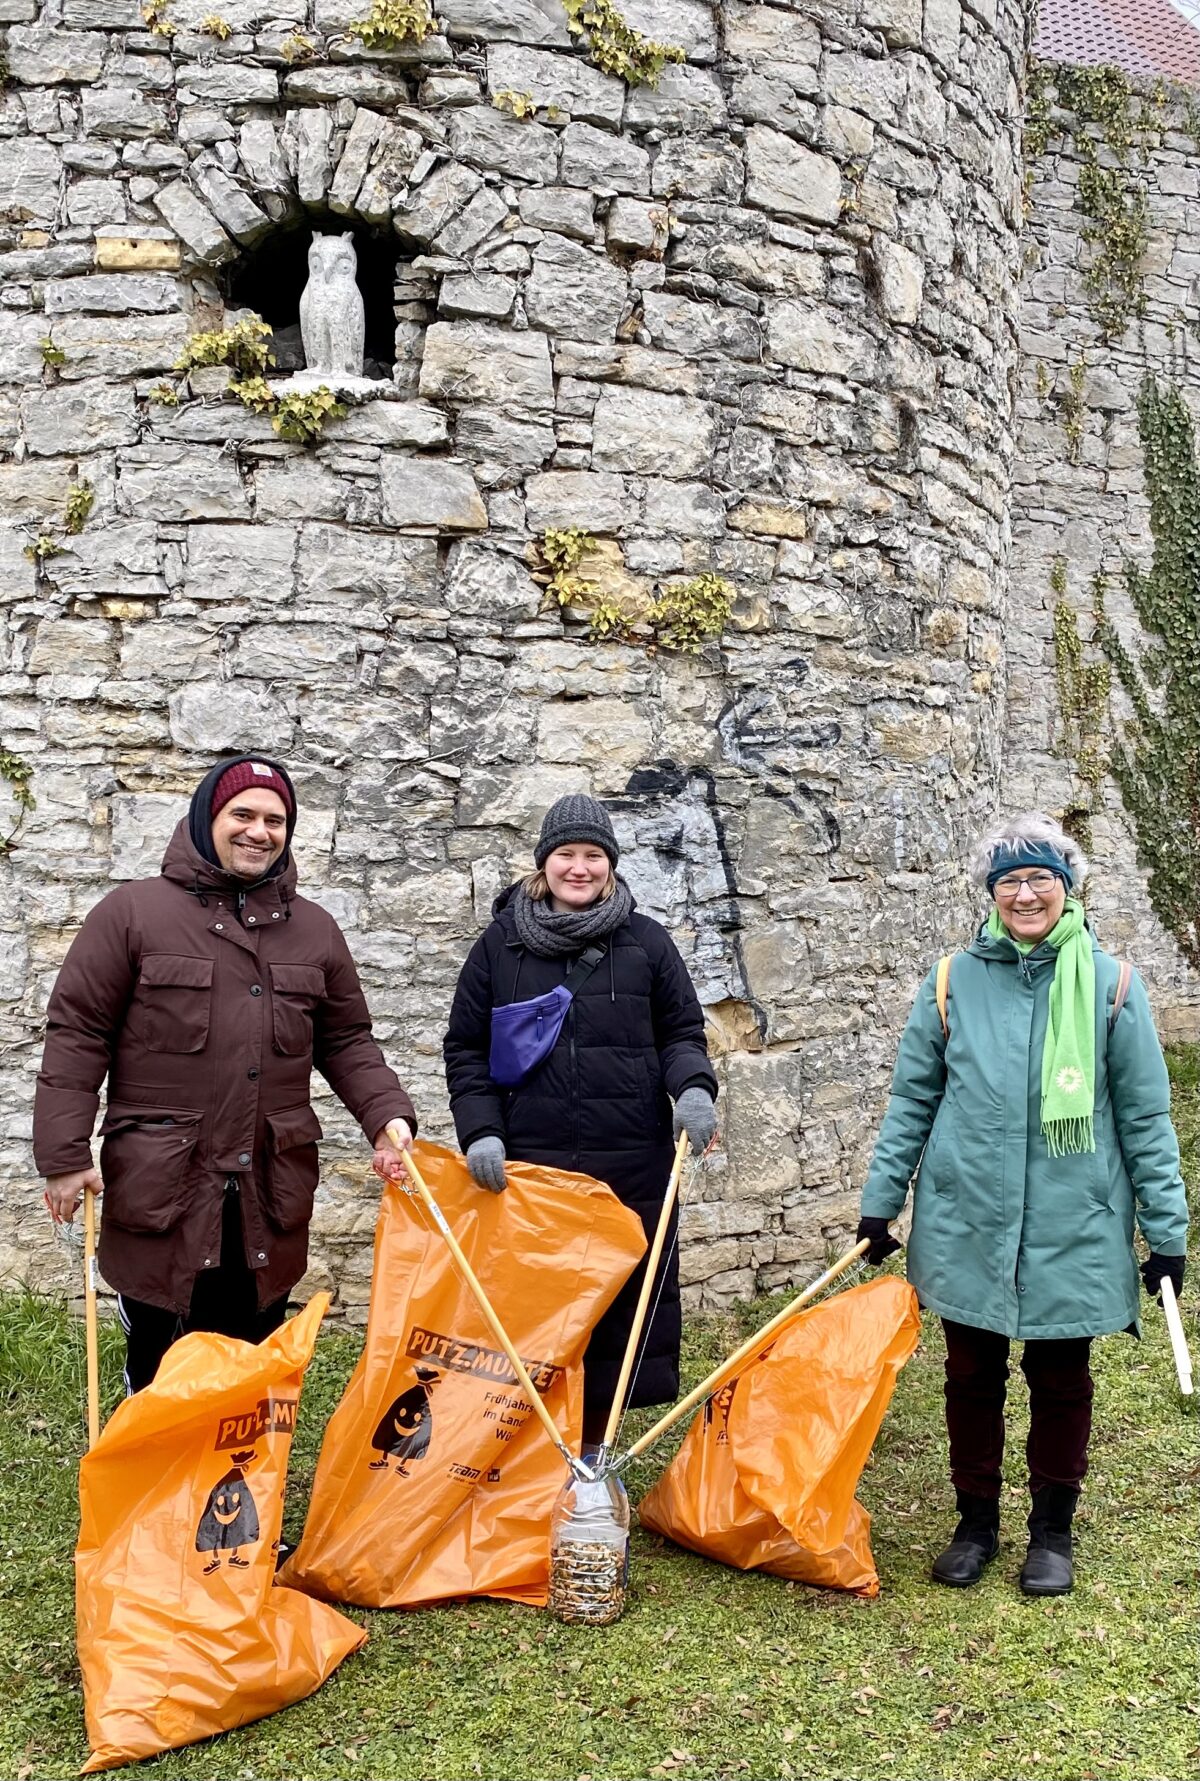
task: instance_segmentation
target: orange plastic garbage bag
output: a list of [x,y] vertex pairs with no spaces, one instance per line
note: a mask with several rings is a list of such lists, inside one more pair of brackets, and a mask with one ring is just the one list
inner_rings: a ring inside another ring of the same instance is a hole
[[854,1495],[901,1369],[919,1340],[919,1310],[915,1292],[904,1281],[883,1276],[798,1313],[767,1352],[706,1404],[669,1468],[638,1506],[641,1525],[695,1551],[741,1569],[761,1569],[796,1581],[876,1596],[880,1586],[869,1543],[870,1518]]
[[91,1756],[82,1773],[103,1770],[194,1742],[262,1717],[312,1693],[345,1657],[363,1645],[367,1633],[324,1603],[273,1585],[286,1473],[301,1386],[329,1300],[323,1293],[259,1346],[200,1332],[186,1336],[170,1348],[153,1383],[120,1405],[80,1470],[81,1529],[76,1555],[77,1634]]
[[[375,1607],[412,1605],[467,1595],[497,1595],[542,1605],[547,1595],[550,1512],[567,1472],[562,1459],[535,1416],[420,1200],[393,1182],[385,1190],[378,1221],[367,1338],[363,1354],[325,1434],[303,1539],[282,1573],[282,1580],[330,1599]],[[498,1196],[479,1190],[459,1155],[420,1143],[415,1149],[420,1169],[564,1437],[577,1452],[582,1418],[582,1356],[590,1331],[646,1250],[641,1222],[605,1185],[586,1177],[520,1164],[506,1165],[508,1188]]]

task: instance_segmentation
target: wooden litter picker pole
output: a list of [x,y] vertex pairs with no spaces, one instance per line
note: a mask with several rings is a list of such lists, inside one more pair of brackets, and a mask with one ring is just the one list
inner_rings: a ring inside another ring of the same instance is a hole
[[594,1472],[571,1452],[535,1387],[524,1364],[493,1308],[482,1285],[470,1265],[434,1196],[424,1180],[410,1150],[404,1148],[399,1131],[389,1125],[388,1134],[403,1157],[404,1169],[445,1241],[489,1329],[506,1356],[544,1429],[574,1474],[591,1481]]
[[616,1435],[620,1422],[627,1390],[655,1282],[672,1212],[676,1203],[689,1141],[685,1130],[680,1135],[664,1201],[652,1245],[647,1258],[646,1269],[609,1415],[597,1461],[600,1468]]
[[683,1416],[721,1388],[769,1345],[774,1336],[802,1307],[826,1288],[867,1251],[870,1242],[864,1238],[814,1281],[761,1329],[744,1343],[711,1374],[670,1410],[628,1449],[612,1466],[616,1470],[643,1452]]
[[98,1345],[95,1244],[96,1240],[95,1193],[91,1188],[84,1188],[84,1271],[88,1431],[88,1449],[95,1447],[100,1435]]
[[1165,1276],[1160,1283],[1161,1300],[1168,1329],[1179,1386],[1181,1394],[1187,1396],[1193,1393],[1192,1365],[1172,1280]]

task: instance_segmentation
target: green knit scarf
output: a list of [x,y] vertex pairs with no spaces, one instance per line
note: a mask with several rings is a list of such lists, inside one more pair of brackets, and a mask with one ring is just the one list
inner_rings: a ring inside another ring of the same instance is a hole
[[[1095,1088],[1095,968],[1090,936],[1086,928],[1082,903],[1067,897],[1061,918],[1045,939],[1058,953],[1051,990],[1042,1060],[1041,1129],[1052,1156],[1095,1151],[1093,1123]],[[1032,950],[1032,944],[1014,940],[993,907],[986,928],[994,939],[1009,939],[1023,954]]]

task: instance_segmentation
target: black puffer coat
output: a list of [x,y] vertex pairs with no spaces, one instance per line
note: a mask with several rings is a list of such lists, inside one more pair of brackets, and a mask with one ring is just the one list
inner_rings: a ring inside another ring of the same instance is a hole
[[[660,1211],[672,1163],[671,1100],[693,1085],[716,1096],[717,1084],[707,1057],[702,1013],[682,958],[661,925],[635,912],[607,941],[607,955],[576,995],[553,1053],[512,1091],[496,1087],[488,1072],[491,1008],[547,993],[569,973],[577,959],[541,959],[521,946],[511,906],[515,885],[496,899],[493,921],[474,946],[460,974],[444,1046],[447,1079],[459,1143],[464,1152],[475,1139],[492,1134],[503,1140],[508,1158],[580,1172],[606,1182],[641,1218],[650,1237]],[[677,1263],[674,1249],[630,1401],[634,1407],[670,1401],[678,1395],[680,1315]],[[642,1277],[639,1267],[597,1327],[585,1357],[587,1409],[605,1412],[612,1399]]]

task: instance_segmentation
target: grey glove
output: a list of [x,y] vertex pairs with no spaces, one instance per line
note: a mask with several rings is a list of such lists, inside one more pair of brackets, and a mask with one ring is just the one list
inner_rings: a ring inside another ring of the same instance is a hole
[[717,1127],[714,1102],[708,1091],[701,1087],[695,1086],[684,1090],[674,1105],[673,1135],[676,1140],[682,1131],[686,1130],[691,1149],[697,1156],[704,1152],[715,1134]]
[[506,1180],[504,1171],[505,1149],[503,1142],[495,1136],[485,1136],[471,1143],[466,1154],[467,1165],[475,1182],[484,1189],[497,1194],[506,1190]]

